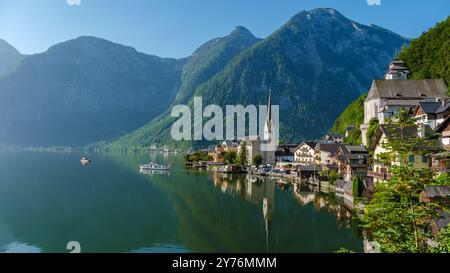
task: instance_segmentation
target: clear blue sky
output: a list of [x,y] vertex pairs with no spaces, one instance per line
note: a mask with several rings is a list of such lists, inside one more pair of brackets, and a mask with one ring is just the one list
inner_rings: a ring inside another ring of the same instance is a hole
[[[335,8],[349,18],[364,24],[376,24],[394,31],[406,37],[416,37],[426,30],[450,15],[450,0],[0,0],[0,37],[10,43],[22,52],[27,54],[45,51],[48,47],[56,43],[83,35],[96,36],[134,47],[140,51],[165,57],[184,57],[189,55],[200,45],[210,39],[228,34],[236,25],[243,25],[258,37],[265,37],[282,25],[292,16],[300,11],[323,7]],[[81,1],[81,5],[68,5],[67,1]],[[368,5],[367,1],[381,1],[381,5]]]

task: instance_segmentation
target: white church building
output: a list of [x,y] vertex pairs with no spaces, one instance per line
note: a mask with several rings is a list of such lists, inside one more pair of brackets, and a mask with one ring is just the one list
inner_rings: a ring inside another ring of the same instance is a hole
[[361,125],[362,141],[365,146],[371,141],[366,138],[370,121],[374,118],[378,118],[379,124],[385,124],[387,119],[397,114],[400,108],[413,109],[422,101],[439,101],[447,98],[448,88],[444,81],[440,79],[412,80],[408,79],[409,71],[405,63],[397,58],[389,64],[389,68],[385,75],[385,80],[374,80],[364,104],[364,124]]

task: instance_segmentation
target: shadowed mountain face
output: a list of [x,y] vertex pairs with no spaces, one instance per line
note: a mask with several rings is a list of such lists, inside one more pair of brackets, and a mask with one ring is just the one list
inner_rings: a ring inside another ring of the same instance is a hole
[[19,65],[24,56],[21,54],[13,47],[5,41],[1,39],[0,40],[0,78],[5,75],[12,73]]
[[[223,106],[229,104],[266,104],[268,91],[272,90],[274,104],[280,104],[281,138],[286,141],[298,141],[303,138],[315,138],[326,132],[334,120],[348,104],[368,89],[372,80],[381,77],[394,54],[408,40],[392,32],[376,26],[365,26],[346,18],[334,9],[318,9],[308,12],[301,12],[293,17],[283,26],[268,37],[245,50],[234,58],[221,70],[195,90],[195,96],[202,96],[204,104],[217,104]],[[152,143],[167,144],[170,140],[170,125],[175,121],[167,115],[148,124],[134,133],[128,135],[116,142],[111,146],[134,145],[148,145]],[[179,146],[183,143],[170,143]]]
[[182,73],[182,84],[178,92],[175,102],[175,104],[186,103],[193,95],[198,87],[203,83],[208,80],[220,71],[237,55],[260,40],[254,36],[246,28],[239,26],[227,36],[210,40],[198,48],[187,61]]
[[0,142],[24,145],[82,145],[124,134],[141,126],[166,109],[173,100],[179,85],[179,76],[184,60],[164,59],[139,53],[135,49],[112,43],[108,41],[91,37],[82,37],[52,46],[47,52],[26,57],[15,72],[3,78],[0,82]]

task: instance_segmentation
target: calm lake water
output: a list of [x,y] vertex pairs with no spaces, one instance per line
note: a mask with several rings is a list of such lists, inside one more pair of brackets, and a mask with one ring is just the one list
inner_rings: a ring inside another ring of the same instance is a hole
[[[246,176],[224,177],[205,171],[184,170],[182,157],[157,155],[90,154],[93,164],[81,167],[78,160],[84,155],[72,153],[0,152],[0,252],[69,252],[66,248],[68,241],[79,241],[82,252],[263,252],[333,252],[342,247],[361,252],[363,245],[356,222],[352,218],[350,213],[333,194],[327,194],[310,187],[286,186],[272,180],[259,181]],[[172,163],[172,171],[166,175],[140,175],[138,166],[151,160],[160,163]]]

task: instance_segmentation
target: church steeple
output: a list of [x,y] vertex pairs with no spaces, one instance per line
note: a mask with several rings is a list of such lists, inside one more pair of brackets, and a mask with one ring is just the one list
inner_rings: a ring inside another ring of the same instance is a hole
[[409,71],[407,67],[405,62],[396,57],[389,65],[389,68],[385,75],[385,79],[388,80],[406,80],[408,79]]
[[273,128],[271,127],[273,126],[272,119],[272,99],[271,90],[269,90],[269,93],[267,113],[266,119],[264,127],[264,140],[266,141],[270,141],[272,137]]

